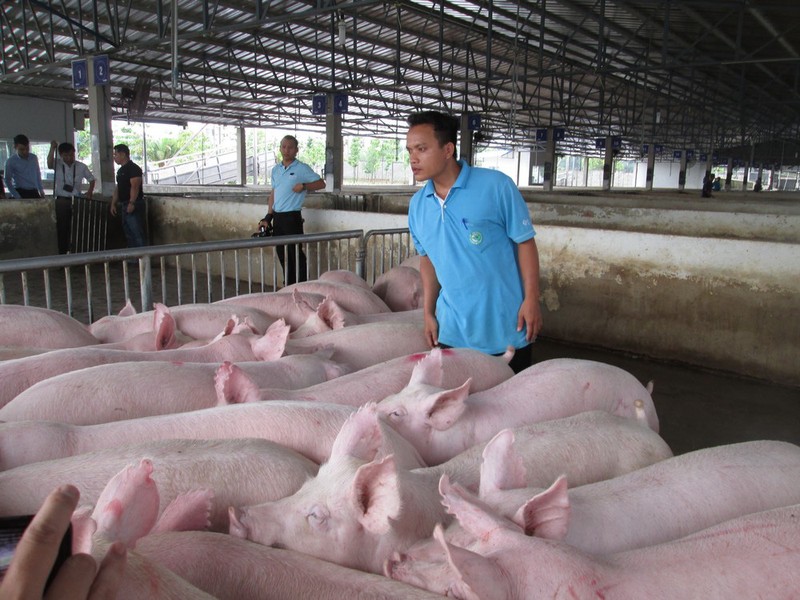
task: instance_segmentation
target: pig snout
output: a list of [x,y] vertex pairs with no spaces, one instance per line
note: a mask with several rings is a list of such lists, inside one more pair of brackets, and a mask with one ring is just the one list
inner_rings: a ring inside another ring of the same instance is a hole
[[253,514],[252,507],[237,508],[235,507],[229,507],[229,534],[235,537],[252,541],[262,545],[278,548],[284,547],[277,543],[277,532],[272,525],[274,522],[269,517],[269,515],[257,514]]

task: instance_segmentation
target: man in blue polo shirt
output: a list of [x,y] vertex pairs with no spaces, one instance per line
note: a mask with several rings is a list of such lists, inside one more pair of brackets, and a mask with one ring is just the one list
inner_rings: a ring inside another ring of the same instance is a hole
[[36,155],[30,153],[30,141],[24,134],[18,134],[13,139],[15,153],[7,159],[4,173],[5,183],[12,198],[44,198],[44,192],[40,168]]
[[[306,164],[296,159],[298,151],[298,141],[294,136],[288,135],[281,140],[280,151],[283,160],[273,167],[271,178],[272,189],[268,201],[268,211],[264,218],[260,221],[259,225],[273,226],[273,236],[292,235],[300,235],[304,234],[301,210],[307,192],[325,188],[325,181]],[[297,247],[299,253],[296,257],[296,245],[289,245],[285,257],[284,246],[280,244],[277,248],[278,257],[284,271],[284,286],[307,280],[307,268],[306,257],[301,247]]]
[[509,345],[517,348],[511,366],[516,373],[531,365],[531,344],[543,326],[539,300],[539,258],[534,238],[535,234],[525,202],[513,181],[502,172],[472,167],[456,158],[456,143],[459,121],[455,117],[433,111],[412,114],[408,119],[407,148],[413,173],[418,181],[428,181],[412,198],[409,207],[409,226],[416,249],[421,256],[420,267],[424,293],[425,332],[430,346],[466,347],[492,354],[502,354]]

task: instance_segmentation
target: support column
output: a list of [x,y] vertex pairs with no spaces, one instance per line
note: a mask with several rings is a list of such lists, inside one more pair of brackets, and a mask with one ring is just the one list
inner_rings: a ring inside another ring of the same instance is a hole
[[679,191],[683,191],[685,188],[686,179],[687,161],[687,152],[685,148],[681,152],[680,164],[679,169],[679,176],[678,187]]
[[613,151],[613,140],[612,136],[607,136],[605,139],[605,150],[603,172],[603,191],[610,191],[613,169],[613,160],[614,156]]
[[469,126],[469,113],[462,113],[460,119],[460,130],[459,135],[460,139],[459,146],[459,152],[458,157],[466,161],[469,166],[473,164],[473,133]]
[[589,157],[585,156],[582,160],[583,185],[583,188],[588,188],[589,170]]
[[731,158],[728,158],[726,174],[725,183],[725,188],[724,186],[725,191],[731,191],[732,187],[733,160],[732,156]]
[[646,180],[645,187],[646,191],[652,191],[653,187],[654,175],[655,153],[655,144],[651,142],[648,147],[647,158],[646,176]]
[[237,172],[238,170],[237,183],[240,185],[246,185],[247,177],[246,170],[246,134],[245,129],[242,125],[237,128]]
[[342,133],[342,114],[336,111],[334,106],[335,98],[333,93],[329,93],[327,98],[326,119],[326,143],[324,177],[326,184],[325,191],[341,191],[343,184],[343,175],[344,153]]
[[[112,109],[104,86],[90,85],[87,90],[91,136],[92,171],[97,180],[95,191],[106,198],[111,198],[116,184],[113,157]],[[88,73],[94,73],[93,58],[89,58]]]
[[551,191],[553,190],[556,174],[555,151],[554,129],[551,127],[547,129],[547,139],[545,145],[545,147],[543,181],[543,191]]

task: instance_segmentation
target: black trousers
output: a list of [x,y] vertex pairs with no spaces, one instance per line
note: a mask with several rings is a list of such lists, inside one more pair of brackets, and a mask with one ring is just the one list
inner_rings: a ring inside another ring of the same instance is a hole
[[[307,260],[301,245],[292,244],[287,247],[282,245],[277,246],[277,254],[284,272],[284,286],[307,280]],[[301,211],[293,211],[289,212],[275,212],[273,219],[273,237],[288,235],[300,235],[304,233]]]
[[39,191],[37,189],[15,188],[20,197],[26,199],[41,198]]
[[56,197],[55,206],[56,221],[58,250],[59,254],[66,254],[70,249],[71,224],[72,218],[72,197]]

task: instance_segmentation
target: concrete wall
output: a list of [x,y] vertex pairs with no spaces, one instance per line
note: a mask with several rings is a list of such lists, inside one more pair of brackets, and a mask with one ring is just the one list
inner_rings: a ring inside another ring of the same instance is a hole
[[58,250],[56,240],[54,203],[52,199],[31,199],[19,200],[0,200],[0,260],[57,254]]

